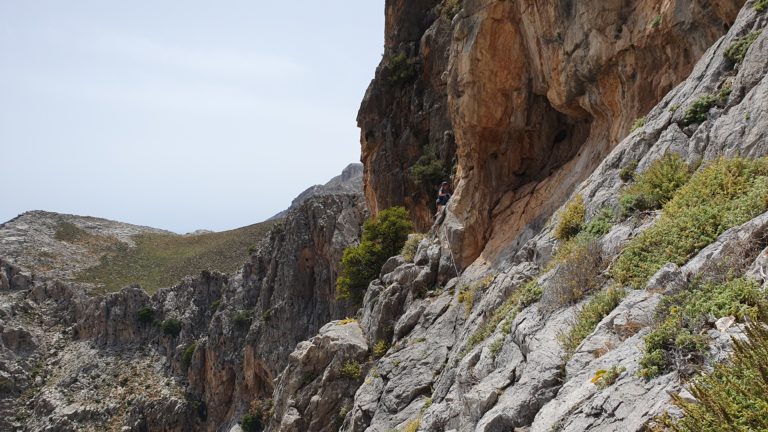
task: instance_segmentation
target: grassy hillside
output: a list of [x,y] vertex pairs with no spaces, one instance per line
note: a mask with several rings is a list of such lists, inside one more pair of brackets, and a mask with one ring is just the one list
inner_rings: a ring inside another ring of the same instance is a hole
[[99,265],[83,270],[74,277],[77,281],[99,284],[101,292],[113,292],[131,284],[138,284],[151,293],[160,288],[171,286],[187,275],[196,275],[205,269],[231,273],[242,266],[249,256],[249,249],[257,244],[277,221],[269,221],[229,231],[188,236],[153,233],[141,234],[133,238],[137,247],[130,247],[120,242],[114,244],[112,250],[102,257]]

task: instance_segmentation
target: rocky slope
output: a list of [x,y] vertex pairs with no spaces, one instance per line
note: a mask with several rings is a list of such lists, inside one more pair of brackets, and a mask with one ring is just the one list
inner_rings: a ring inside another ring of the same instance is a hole
[[98,218],[37,211],[30,211],[0,225],[0,256],[44,278],[86,283],[96,292],[113,292],[131,284],[138,284],[151,293],[159,288],[172,286],[185,276],[198,274],[202,269],[230,273],[240,268],[252,249],[269,231],[274,222],[263,222],[232,230],[220,232],[200,231],[184,235],[161,230]]
[[135,246],[133,238],[138,235],[151,233],[173,235],[169,231],[134,225],[98,218],[69,215],[40,211],[30,211],[0,225],[0,256],[43,277],[70,279],[79,271],[97,265],[102,257],[118,244],[124,244],[129,247]]
[[275,227],[240,272],[230,275],[206,272],[150,296],[138,287],[129,287],[113,294],[90,296],[87,287],[35,275],[4,261],[0,289],[0,379],[0,414],[3,430],[163,430],[168,431],[227,430],[250,411],[250,403],[271,397],[275,379],[288,362],[288,357],[299,342],[313,336],[325,323],[354,313],[350,305],[335,301],[336,269],[344,248],[357,241],[360,227],[367,214],[361,193],[326,194],[308,199],[287,214],[284,222]]

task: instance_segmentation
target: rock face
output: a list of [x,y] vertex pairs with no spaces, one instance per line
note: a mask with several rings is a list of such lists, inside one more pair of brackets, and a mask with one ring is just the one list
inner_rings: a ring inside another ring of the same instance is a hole
[[361,365],[365,364],[369,356],[368,344],[361,328],[357,322],[338,321],[329,323],[320,330],[319,334],[308,341],[301,342],[289,358],[288,365],[282,374],[274,393],[275,407],[270,430],[287,432],[320,431],[326,432],[337,431],[350,408],[354,392],[361,383],[365,372]]
[[[354,314],[353,306],[335,301],[335,283],[338,263],[345,248],[356,241],[367,212],[361,192],[325,194],[307,199],[286,215],[283,223],[274,228],[239,274],[229,275],[206,272],[150,296],[136,286],[103,296],[92,296],[81,286],[33,276],[0,259],[0,413],[2,429],[49,430],[146,430],[151,431],[228,430],[248,412],[251,402],[272,397],[275,379],[285,367],[297,344],[318,332],[328,322]],[[368,348],[358,329],[358,351],[350,352],[351,360],[367,354]],[[347,385],[356,388],[358,383],[351,379]]]
[[[388,0],[385,55],[357,116],[362,135],[362,159],[365,166],[365,193],[373,213],[392,205],[404,204],[411,210],[419,227],[426,228],[431,221],[428,206],[434,196],[428,185],[414,183],[409,171],[423,155],[431,153],[442,162],[445,176],[453,172],[456,191],[450,206],[457,219],[451,230],[459,266],[464,268],[484,252],[489,260],[530,237],[579,182],[591,172],[628,131],[630,127],[691,71],[692,65],[733,22],[743,1],[695,3],[685,0],[653,4],[641,1],[533,2],[507,2],[492,0],[470,0],[455,2]],[[405,71],[395,57],[403,53],[414,69]]]
[[[455,238],[456,230],[477,220],[464,210],[463,190],[474,183],[473,194],[485,197],[477,176],[494,174],[503,179],[490,159],[474,166],[472,172],[462,172],[461,155],[459,169],[463,183],[444,220],[439,220],[421,244],[412,264],[395,257],[385,265],[381,276],[368,287],[360,321],[371,344],[380,341],[391,346],[385,355],[371,363],[371,371],[358,391],[342,431],[384,431],[408,428],[421,431],[585,431],[645,430],[652,418],[670,408],[669,393],[683,390],[678,371],[647,380],[638,376],[645,338],[657,320],[656,307],[663,294],[681,289],[692,279],[713,274],[736,251],[748,274],[764,283],[766,213],[728,231],[682,266],[666,265],[640,290],[630,290],[568,357],[560,341],[586,302],[551,308],[546,305],[547,294],[560,289],[557,276],[564,264],[549,261],[556,243],[552,224],[542,221],[539,228],[528,227],[524,237],[502,242],[494,261],[480,255],[459,277],[433,285],[456,247],[469,247]],[[602,131],[604,149],[592,154],[589,164],[577,157],[560,168],[556,177],[575,185],[570,195],[580,194],[587,204],[586,215],[596,215],[602,207],[616,208],[622,183],[620,169],[637,162],[640,172],[671,150],[695,166],[725,156],[759,157],[768,155],[768,61],[768,16],[745,4],[727,34],[704,51],[704,47],[690,48],[704,53],[694,66],[672,63],[692,73],[650,110],[643,125],[610,150],[627,124],[617,108],[600,107],[606,118],[592,117],[590,131],[580,149],[582,155],[594,151],[587,146],[600,122],[614,125]],[[599,241],[597,250],[607,264],[626,246],[627,242],[656,221],[657,212],[616,223]],[[465,12],[453,21],[472,26],[459,40],[480,41],[481,27],[502,24],[506,15],[497,13],[517,6],[509,2],[495,2],[482,9],[469,9],[475,2],[464,2]],[[568,92],[547,93],[548,103],[574,117],[580,108],[592,112],[584,104],[617,104],[616,93],[598,83],[583,90],[591,95],[570,106]],[[709,333],[712,344],[708,362],[720,362],[727,354],[730,337],[743,337],[742,327],[731,320],[718,320]],[[688,124],[683,118],[690,107],[705,95],[719,95],[721,102],[705,112],[706,121]],[[763,31],[738,65],[724,56],[726,49],[744,35],[757,31]],[[542,300],[518,304],[517,308],[501,309],[505,300],[525,292],[532,277],[544,293]],[[614,384],[602,388],[595,385],[595,376],[614,367],[620,371]],[[504,221],[495,219],[492,229],[512,233],[521,221],[506,214]],[[486,136],[469,150],[478,151],[496,142],[493,131],[485,127]],[[652,95],[636,95],[628,106],[646,109]],[[704,14],[732,16],[733,11],[710,3]],[[542,187],[552,180],[543,180],[534,189],[555,197],[560,186]],[[465,133],[480,133],[466,124],[457,132],[460,156]],[[629,81],[618,86],[633,94],[645,85]],[[618,56],[635,55],[642,64],[639,47],[631,47]],[[526,15],[543,10],[539,3],[527,5]],[[489,111],[503,105],[489,93]],[[491,76],[465,85],[484,87]],[[574,51],[599,41],[597,33]],[[603,289],[613,285],[608,274],[602,274]],[[624,25],[619,35],[637,27]],[[546,218],[552,215],[545,207],[539,209]],[[500,320],[495,317],[498,310],[506,311]],[[496,61],[498,56],[488,56],[482,61]],[[600,89],[609,93],[599,95],[589,93]],[[494,19],[467,19],[487,15]],[[547,62],[559,58],[550,52]],[[665,31],[663,18],[657,31]],[[678,72],[671,72],[669,86]],[[634,10],[638,17],[644,4]],[[556,23],[541,28],[559,28]],[[583,72],[573,72],[576,81]],[[466,73],[477,73],[477,65]],[[498,29],[496,41],[503,41]],[[368,193],[377,186],[368,184]]]

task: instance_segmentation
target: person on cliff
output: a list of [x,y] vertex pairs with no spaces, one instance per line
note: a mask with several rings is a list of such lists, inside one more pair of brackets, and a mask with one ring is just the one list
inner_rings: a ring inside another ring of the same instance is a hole
[[451,196],[449,184],[448,182],[443,182],[439,188],[438,197],[436,201],[437,207],[437,212],[436,217],[440,214],[447,204]]

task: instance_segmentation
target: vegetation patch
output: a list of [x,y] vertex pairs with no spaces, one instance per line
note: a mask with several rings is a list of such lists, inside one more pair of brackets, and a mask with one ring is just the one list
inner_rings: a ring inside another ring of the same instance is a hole
[[658,221],[651,227],[633,239],[622,252],[614,264],[611,273],[615,280],[622,284],[628,284],[638,289],[643,287],[649,278],[665,264],[669,262],[682,265],[726,230],[732,227],[745,223],[768,209],[768,159],[721,158],[694,174],[690,181],[676,192],[673,199],[666,204]]
[[754,3],[753,7],[755,11],[762,12],[768,9],[768,0],[758,0]]
[[623,216],[628,216],[635,212],[659,209],[670,200],[678,189],[688,182],[691,176],[688,164],[676,153],[668,153],[661,158],[653,162],[646,171],[636,176],[635,182],[623,190],[619,199],[620,208]]
[[471,283],[471,284],[464,286],[459,290],[458,302],[465,304],[465,319],[470,315],[473,308],[475,300],[479,291],[486,289],[492,282],[495,277],[494,275],[488,275],[482,279]]
[[433,186],[438,184],[449,176],[442,161],[437,156],[436,152],[432,146],[426,146],[424,153],[410,169],[410,174],[413,181],[418,184],[428,186]]
[[180,320],[173,318],[169,318],[161,323],[161,329],[164,334],[169,335],[173,337],[177,337],[180,333],[182,327],[182,323]]
[[462,0],[444,0],[442,4],[439,6],[440,10],[440,15],[445,16],[448,20],[452,20],[462,9]]
[[745,278],[738,278],[721,283],[710,282],[698,284],[692,289],[673,295],[666,296],[659,305],[657,312],[660,323],[645,339],[644,354],[640,361],[640,376],[650,379],[674,369],[683,372],[691,365],[700,362],[709,342],[703,332],[719,317],[733,316],[742,321],[748,318],[752,320],[758,319],[760,308],[766,304],[765,295],[761,292],[759,284],[753,280]]
[[384,356],[388,350],[389,349],[389,345],[386,341],[382,340],[378,340],[375,344],[373,348],[373,354],[374,358],[378,359]]
[[154,309],[150,307],[144,307],[138,311],[137,316],[138,321],[143,324],[152,324],[155,319],[155,313],[156,313]]
[[403,207],[393,207],[382,211],[374,218],[369,219],[364,225],[360,244],[345,249],[341,262],[339,276],[336,282],[336,296],[338,300],[353,300],[357,305],[361,303],[370,282],[377,278],[382,267],[387,259],[398,254],[402,249],[413,227],[408,211]]
[[543,304],[545,310],[552,311],[569,304],[573,304],[581,300],[587,293],[600,287],[603,281],[602,273],[605,265],[602,255],[602,249],[597,239],[593,236],[584,234],[580,235],[561,246],[553,260],[558,266],[555,271],[544,295]]
[[182,363],[184,367],[188,367],[190,364],[195,351],[197,347],[197,342],[193,342],[187,346],[182,355]]
[[734,340],[734,352],[729,362],[716,365],[712,373],[695,379],[690,388],[691,394],[695,397],[695,401],[687,400],[675,395],[672,400],[682,411],[683,415],[681,419],[673,421],[667,417],[666,429],[677,432],[717,432],[725,430],[737,432],[762,431],[768,430],[768,362],[768,323],[764,319],[748,326],[746,332],[748,337],[746,341]]
[[76,281],[97,284],[102,292],[114,292],[132,284],[140,284],[147,292],[152,293],[163,287],[173,286],[186,276],[199,274],[203,270],[219,271],[225,273],[232,273],[238,270],[249,257],[248,247],[265,237],[276,222],[269,221],[230,231],[187,236],[157,233],[142,234],[132,238],[136,247],[130,247],[124,243],[115,240],[97,266],[86,269],[75,276]]
[[707,120],[709,111],[712,108],[717,105],[724,106],[727,102],[731,92],[731,86],[724,86],[718,94],[701,96],[687,109],[682,121],[684,125],[702,123]]
[[234,314],[232,318],[232,321],[235,327],[241,330],[244,330],[249,328],[251,324],[252,320],[252,315],[251,311],[245,310],[241,310]]
[[408,238],[400,252],[406,262],[413,263],[418,247],[420,243],[425,237],[425,235],[420,233],[413,234],[409,234]]
[[360,378],[362,374],[362,367],[357,361],[352,360],[344,362],[340,371],[340,375],[345,378],[356,380]]
[[630,130],[630,134],[631,133],[645,126],[647,120],[645,116],[644,116],[635,120],[631,126]]
[[495,310],[490,319],[471,335],[465,348],[462,353],[462,357],[488,338],[497,328],[502,323],[501,332],[506,335],[511,332],[511,326],[518,313],[530,305],[539,300],[542,294],[542,290],[536,279],[530,281],[514,292]]
[[571,239],[577,235],[581,230],[585,220],[586,210],[583,198],[580,194],[574,197],[566,206],[560,215],[558,224],[554,233],[555,238],[562,241]]
[[659,28],[662,22],[662,17],[661,15],[657,15],[652,21],[649,26],[653,29],[655,29]]
[[601,237],[609,232],[613,224],[613,219],[614,217],[613,212],[610,208],[604,207],[584,226],[582,232],[590,236],[597,237]]
[[567,334],[561,335],[560,341],[569,358],[573,355],[578,347],[585,338],[591,334],[602,319],[617,307],[626,294],[623,289],[611,287],[604,291],[597,294],[578,312],[574,326]]
[[389,72],[388,81],[394,85],[403,85],[414,81],[417,75],[417,66],[418,60],[415,58],[410,58],[402,51],[390,58],[386,65],[386,67]]
[[260,432],[264,430],[266,424],[272,416],[274,411],[273,403],[272,399],[257,399],[251,402],[249,412],[244,416],[240,422],[240,425],[244,432]]
[[621,169],[619,175],[620,179],[624,182],[629,182],[634,180],[635,172],[638,166],[639,162],[636,160],[632,160],[625,166]]
[[749,48],[760,35],[760,32],[752,32],[740,38],[739,38],[727,48],[724,54],[726,58],[736,64],[741,63],[744,59]]

